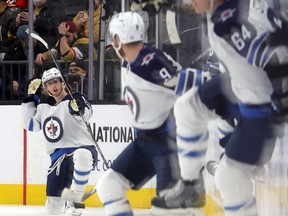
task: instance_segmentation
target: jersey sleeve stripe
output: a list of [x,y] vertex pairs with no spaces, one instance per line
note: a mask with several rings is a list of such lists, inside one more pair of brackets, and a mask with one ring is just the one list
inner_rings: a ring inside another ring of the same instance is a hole
[[28,129],[29,131],[33,131],[33,124],[34,126],[33,122],[33,118],[31,118]]
[[[196,70],[192,70],[188,68],[189,69],[185,69],[181,70],[180,74],[178,75],[179,77],[178,83],[175,89],[176,95],[180,96],[180,95],[184,94],[184,93],[195,85],[198,86],[202,84],[201,70],[198,71],[200,72],[195,73],[194,71]],[[196,83],[194,85],[194,79]],[[198,82],[197,80],[198,78]],[[194,77],[195,76],[197,77]]]
[[177,96],[178,94],[178,96],[182,95],[185,87],[186,79],[186,74],[185,70],[181,70],[179,76],[178,84],[175,90]]
[[261,55],[262,52],[263,54],[265,50],[267,46],[267,45],[266,43],[262,43],[258,50],[259,55],[257,55],[255,61],[254,59],[254,64],[258,66],[262,65],[261,64],[261,60],[262,62],[263,55]]
[[196,77],[195,86],[199,86],[202,85],[203,81],[202,80],[202,70],[198,69],[197,69],[196,73]]
[[274,52],[275,49],[271,47],[268,47],[265,49],[265,53],[263,55],[260,66],[263,68],[264,68],[269,61]]
[[257,40],[253,41],[251,47],[252,47],[248,54],[248,60],[249,64],[254,65],[255,65],[254,62],[257,56],[257,51],[258,49],[266,38],[266,37],[268,33],[264,33],[264,34],[260,36]]

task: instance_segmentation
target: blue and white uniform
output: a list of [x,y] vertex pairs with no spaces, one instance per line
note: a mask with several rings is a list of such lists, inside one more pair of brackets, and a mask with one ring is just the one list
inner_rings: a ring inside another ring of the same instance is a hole
[[156,191],[158,195],[170,188],[177,182],[180,177],[179,166],[177,155],[176,140],[176,128],[173,107],[177,97],[193,86],[205,80],[204,74],[194,69],[185,69],[181,70],[181,66],[168,55],[164,52],[156,49],[145,44],[138,54],[135,60],[129,64],[125,60],[122,65],[122,88],[124,98],[132,113],[134,118],[132,123],[135,133],[135,140],[126,147],[114,161],[110,169],[104,173],[97,184],[97,188],[98,194],[105,207],[106,215],[121,215],[129,216],[133,215],[131,207],[125,194],[129,188],[138,190],[156,174]]
[[[176,98],[175,89],[176,85],[168,86],[164,84],[176,76],[181,66],[165,53],[149,46],[145,45],[138,55],[136,59],[130,64],[123,62],[122,67],[122,85],[124,98],[134,116],[132,124],[136,134],[136,138],[119,156],[112,165],[112,169],[122,174],[136,187],[141,186],[153,176],[157,173],[157,193],[169,187],[175,183],[177,179],[177,175],[173,177],[173,173],[178,171],[177,169],[173,170],[172,162],[171,161],[176,154],[175,133],[175,123],[173,113],[173,108]],[[160,173],[157,172],[162,165],[168,167]]]
[[48,97],[47,101],[39,103],[36,107],[35,102],[35,96],[29,96],[22,101],[22,114],[25,129],[34,132],[42,130],[45,140],[46,151],[50,156],[51,160],[51,164],[48,171],[46,190],[46,194],[48,198],[46,202],[46,208],[49,213],[57,214],[65,211],[64,200],[60,199],[63,189],[72,187],[72,190],[83,192],[88,182],[90,172],[97,162],[98,158],[98,154],[95,147],[93,139],[89,133],[83,120],[87,121],[92,115],[92,108],[80,93],[73,93],[73,98],[80,102],[84,113],[83,118],[75,114],[68,105],[71,101],[71,96],[67,94],[59,104],[57,104],[53,97]]
[[253,0],[247,1],[239,0],[223,1],[212,14],[208,14],[208,33],[210,45],[225,68],[226,74],[221,75],[205,83],[197,89],[193,88],[176,101],[175,108],[175,114],[177,126],[177,140],[182,179],[190,180],[197,179],[199,171],[203,165],[207,148],[208,132],[208,122],[220,117],[237,119],[237,124],[225,147],[225,154],[215,174],[215,181],[224,203],[225,212],[227,216],[250,215],[257,215],[256,203],[253,194],[253,186],[249,177],[257,165],[262,165],[270,160],[274,148],[276,137],[272,120],[274,116],[271,104],[271,96],[274,90],[272,83],[266,70],[267,66],[287,62],[287,51],[285,47],[271,47],[267,44],[266,40],[270,32],[282,27],[282,23],[269,8],[264,0]]

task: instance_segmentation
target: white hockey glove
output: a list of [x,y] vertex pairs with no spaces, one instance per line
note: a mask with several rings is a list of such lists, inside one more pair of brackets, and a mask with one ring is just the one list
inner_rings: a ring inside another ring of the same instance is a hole
[[33,79],[30,83],[28,87],[28,93],[29,95],[36,94],[36,91],[38,94],[37,90],[39,89],[39,86],[41,89],[41,79]]

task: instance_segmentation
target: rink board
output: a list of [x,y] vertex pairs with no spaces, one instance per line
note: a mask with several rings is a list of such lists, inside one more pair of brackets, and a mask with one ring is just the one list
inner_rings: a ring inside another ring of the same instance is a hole
[[[143,188],[138,191],[128,190],[127,196],[133,208],[144,209],[149,209],[151,206],[150,201],[156,195],[155,188]],[[0,199],[0,204],[23,205],[23,185],[5,185],[1,184],[0,187],[1,194]],[[32,206],[36,205],[43,206],[45,203],[46,198],[45,193],[45,185],[28,185],[27,190],[26,205],[32,205]],[[207,216],[218,215],[222,215],[223,211],[221,207],[209,196],[207,196],[207,203],[205,207],[205,211]],[[98,197],[96,193],[84,202],[87,207],[103,207],[103,206]],[[91,189],[95,186],[88,186],[88,189]]]
[[[0,113],[2,113],[0,148],[0,162],[1,166],[0,179],[0,203],[5,204],[12,204],[43,205],[45,201],[45,190],[46,174],[50,163],[49,158],[45,151],[42,132],[33,133],[23,130],[21,119],[21,107],[12,105],[10,106],[0,106]],[[93,105],[94,114],[90,122],[92,126],[93,134],[103,153],[108,162],[112,163],[117,156],[133,139],[133,130],[130,124],[132,117],[127,106],[123,105]],[[261,215],[282,215],[280,212],[288,213],[287,209],[288,203],[287,177],[288,173],[287,169],[288,157],[287,136],[285,135],[283,139],[278,142],[271,163],[266,167],[267,175],[270,179],[265,183],[255,185],[255,192],[259,200],[259,206],[266,206],[263,211],[268,212],[267,208],[276,209],[272,214],[261,213]],[[150,208],[150,203],[151,199],[155,194],[155,179],[151,179],[140,191],[129,191],[128,196],[131,203],[134,208]],[[208,215],[213,215],[223,210],[218,206],[222,205],[212,177],[205,173],[205,181],[208,193],[206,211]],[[207,156],[207,160],[218,159],[220,154],[218,144],[216,139],[217,133],[217,129],[214,124],[210,130],[210,141]],[[100,160],[96,168],[91,174],[89,181],[89,188],[92,188],[106,169],[102,160]],[[93,207],[98,207],[102,206],[96,194],[87,200],[86,205]],[[271,197],[273,197],[273,202],[270,201]]]

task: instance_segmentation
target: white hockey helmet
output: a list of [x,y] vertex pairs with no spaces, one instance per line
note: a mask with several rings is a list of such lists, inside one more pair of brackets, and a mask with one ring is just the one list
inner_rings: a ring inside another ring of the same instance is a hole
[[130,11],[126,12],[122,12],[114,15],[111,20],[109,24],[109,35],[111,40],[114,41],[115,34],[116,35],[118,35],[122,44],[125,44],[144,40],[144,35],[145,31],[144,24],[142,17],[137,13],[135,12]]
[[51,68],[47,70],[44,71],[42,77],[42,84],[45,88],[45,86],[44,86],[46,82],[53,79],[60,78],[60,79],[62,83],[62,76],[60,72],[57,68],[53,67],[54,68]]

